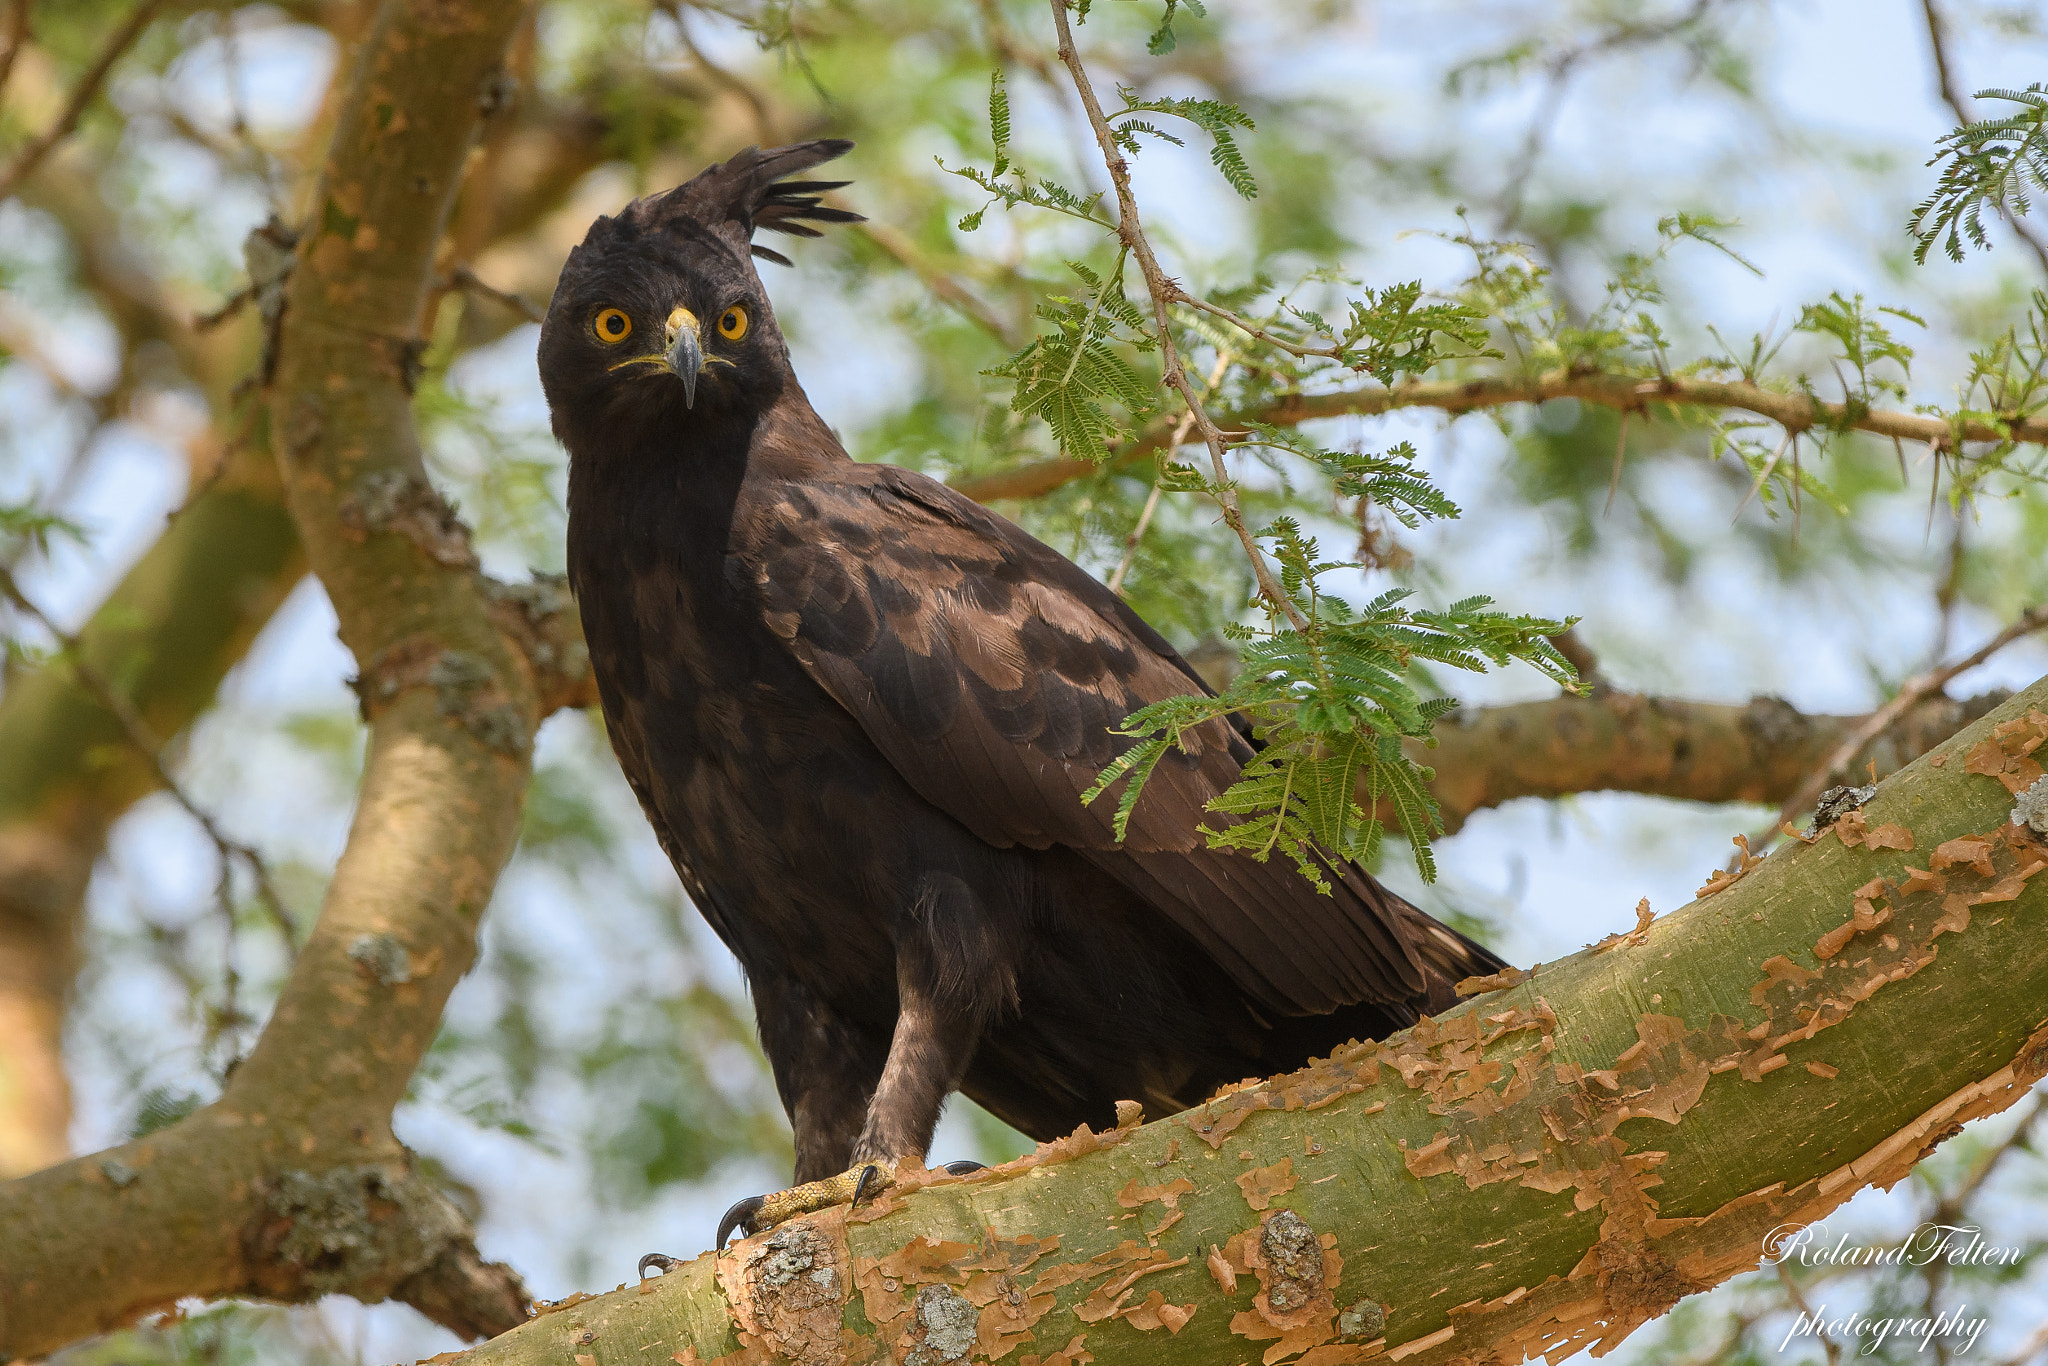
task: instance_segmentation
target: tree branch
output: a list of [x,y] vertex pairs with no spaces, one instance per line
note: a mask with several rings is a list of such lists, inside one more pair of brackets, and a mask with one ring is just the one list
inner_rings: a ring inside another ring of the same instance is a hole
[[1182,293],[1165,275],[1153,253],[1137,211],[1127,168],[1075,47],[1067,16],[1068,0],[1050,0],[1059,41],[1057,55],[1070,74],[1115,189],[1119,206],[1118,236],[1144,276],[1153,308],[1154,332],[1162,357],[1162,382],[1180,396],[1210,456],[1214,498],[1226,524],[1237,537],[1251,565],[1260,594],[1276,612],[1284,613],[1297,631],[1307,628],[1307,620],[1273,573],[1243,517],[1226,461],[1224,439],[1186,374],[1170,329],[1170,307]]
[[2032,608],[1982,647],[1962,659],[1906,680],[1897,694],[1845,736],[1835,750],[1787,797],[1779,814],[1780,827],[1804,816],[1825,788],[1851,774],[1851,765],[1866,745],[1923,700],[1939,693],[1951,679],[1981,664],[2012,641],[2048,626],[2048,606]]
[[[1432,408],[1455,414],[1568,397],[1626,412],[1643,412],[1658,404],[1671,409],[1731,409],[1759,414],[1796,433],[1815,428],[1857,430],[1952,450],[1959,441],[2048,443],[2048,419],[2016,416],[1995,424],[1975,420],[1953,423],[1939,417],[1871,409],[1769,390],[1748,384],[1668,377],[1553,371],[1544,375],[1414,383],[1392,387],[1372,386],[1326,394],[1289,396],[1258,409],[1225,415],[1219,425],[1235,431],[1256,423],[1284,426],[1340,415],[1376,415],[1407,408]],[[1057,458],[961,482],[959,490],[981,502],[1039,497],[1102,469],[1104,462]],[[1106,463],[1117,466],[1155,453],[1172,428],[1170,421],[1156,420],[1138,439],[1111,452]]]
[[595,1366],[651,1360],[822,1363],[889,1359],[947,1363],[1017,1351],[1019,1361],[1240,1362],[1258,1351],[1328,1366],[1379,1359],[1420,1366],[1610,1349],[1681,1298],[1755,1267],[1773,1227],[1817,1221],[1866,1186],[1890,1187],[1964,1123],[2017,1103],[2048,1071],[2047,845],[2010,821],[2014,790],[2040,773],[2025,751],[2048,740],[2048,678],[1890,780],[1842,837],[1787,848],[1705,897],[1377,1044],[1352,1045],[1298,1073],[1225,1091],[1198,1110],[1097,1135],[1084,1130],[1005,1167],[805,1218],[612,1294],[578,1298],[459,1358],[465,1366],[523,1366],[581,1353]]
[[57,145],[70,135],[98,93],[116,63],[165,6],[168,0],[141,0],[127,20],[108,39],[92,65],[81,77],[61,113],[49,128],[29,142],[7,169],[0,173],[0,200],[12,195]]
[[[69,1109],[62,1080],[59,1033],[77,951],[77,913],[95,860],[116,817],[157,785],[148,757],[129,743],[122,724],[73,670],[17,669],[0,700],[0,822],[0,1015],[19,1027],[0,1026],[0,1091],[7,1076],[45,1079],[0,1108],[0,1178],[44,1167],[66,1156]],[[222,679],[305,571],[305,560],[282,504],[276,468],[265,444],[245,443],[230,451],[213,483],[188,504],[76,635],[72,659],[100,678],[120,681],[122,699],[156,737],[179,735],[211,702]]]
[[390,1115],[435,1031],[446,996],[474,956],[476,926],[514,841],[546,676],[466,548],[466,534],[426,485],[410,413],[409,372],[439,242],[480,111],[523,8],[472,0],[385,0],[367,40],[335,132],[290,286],[270,408],[293,521],[359,662],[371,734],[356,817],[316,925],[258,1042],[217,1101],[177,1124],[124,1146],[0,1186],[0,1355],[35,1355],[189,1295],[252,1294],[295,1301],[341,1291],[369,1301],[396,1294],[465,1334],[501,1330],[524,1317],[524,1292],[514,1274],[477,1258],[466,1219],[417,1172],[389,1129]]
[[1552,700],[1455,710],[1436,725],[1436,748],[1411,747],[1411,757],[1437,771],[1432,786],[1446,832],[1456,832],[1474,812],[1525,797],[1549,798],[1591,791],[1624,791],[1704,802],[1781,803],[1852,734],[1861,736],[1848,758],[1851,768],[1874,762],[1881,777],[1895,772],[2004,700],[2002,692],[1963,702],[1929,695],[1864,736],[1868,717],[1803,714],[1778,698],[1760,696],[1741,706],[1609,692],[1586,697],[1560,696]]

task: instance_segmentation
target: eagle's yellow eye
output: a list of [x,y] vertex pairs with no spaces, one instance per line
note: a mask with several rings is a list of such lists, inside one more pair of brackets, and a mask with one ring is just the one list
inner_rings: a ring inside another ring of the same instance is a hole
[[606,308],[598,313],[593,324],[596,337],[607,345],[621,342],[631,335],[634,326],[628,314],[618,308]]
[[738,340],[744,337],[748,328],[748,316],[746,310],[741,306],[736,305],[727,309],[721,316],[718,323],[719,334],[729,340]]

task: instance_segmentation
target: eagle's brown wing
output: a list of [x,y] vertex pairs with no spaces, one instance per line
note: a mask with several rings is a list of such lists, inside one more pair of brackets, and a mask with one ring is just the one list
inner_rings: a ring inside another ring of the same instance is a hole
[[[856,718],[883,754],[920,795],[993,845],[1074,848],[1179,924],[1266,1009],[1310,1015],[1359,1001],[1414,1003],[1443,994],[1435,958],[1467,953],[1474,971],[1488,971],[1492,956],[1436,925],[1353,867],[1335,869],[1334,896],[1320,895],[1287,864],[1209,849],[1199,832],[1207,802],[1231,784],[1253,752],[1244,737],[1219,720],[1188,733],[1186,755],[1169,754],[1151,775],[1120,846],[1112,835],[1114,792],[1085,807],[1079,796],[1132,740],[1110,731],[1141,705],[1206,687],[1167,642],[1094,578],[1011,523],[932,480],[891,467],[834,462],[829,477],[776,485],[775,504],[744,513],[739,561],[759,594],[768,622],[814,679]],[[1444,943],[1411,943],[1428,926]]]

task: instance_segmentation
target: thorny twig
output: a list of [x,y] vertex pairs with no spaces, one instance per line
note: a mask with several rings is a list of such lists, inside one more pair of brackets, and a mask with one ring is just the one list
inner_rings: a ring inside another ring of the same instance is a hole
[[1307,629],[1309,622],[1273,574],[1265,556],[1244,519],[1228,469],[1223,434],[1209,416],[1184,369],[1171,331],[1169,308],[1183,293],[1164,273],[1152,251],[1137,210],[1126,161],[1120,153],[1075,46],[1067,16],[1068,0],[1049,0],[1059,38],[1058,57],[1067,68],[1091,126],[1119,202],[1118,236],[1135,258],[1148,286],[1162,361],[1163,383],[1180,395],[1208,451],[1214,479],[1214,496],[1225,522],[1240,541],[1250,561],[1262,597],[1298,631]]
[[166,0],[141,0],[126,22],[111,36],[93,64],[80,79],[59,117],[48,129],[30,141],[7,170],[0,174],[0,200],[10,196],[56,146],[69,136],[101,88],[114,65],[165,6]]
[[1908,679],[1892,699],[1869,714],[1809,776],[1783,805],[1769,833],[1758,837],[1759,844],[1810,810],[1822,790],[1843,773],[1861,750],[1883,733],[1916,704],[1940,691],[1954,677],[1980,664],[2013,641],[2048,626],[2048,605],[2030,609],[1986,644],[1960,660]]
[[1270,333],[1257,324],[1231,310],[1190,294],[1169,279],[1166,283],[1171,302],[1184,304],[1228,322],[1251,337],[1302,359],[1321,358],[1343,361],[1346,351],[1340,346],[1319,347],[1298,345]]
[[[1119,563],[1107,581],[1110,591],[1121,595],[1123,582],[1134,563],[1138,550],[1163,495],[1164,471],[1154,481],[1140,515],[1126,539],[1124,551]],[[1195,417],[1190,409],[1182,417],[1162,452],[1163,458],[1170,459],[1172,454],[1186,440]],[[1234,352],[1222,350],[1204,388],[1211,392],[1219,384],[1234,360]]]
[[[11,571],[0,566],[0,594],[25,615],[39,624],[59,645],[77,680],[119,724],[127,740],[149,765],[159,784],[199,825],[217,849],[222,869],[218,892],[232,932],[233,915],[228,876],[237,858],[249,869],[260,902],[285,943],[288,956],[296,956],[298,932],[285,911],[261,854],[255,849],[227,835],[212,816],[187,793],[168,768],[163,758],[163,745],[133,704],[85,659],[79,638],[60,629],[20,588]],[[230,962],[230,984],[234,973]]]
[[[1537,374],[1368,386],[1324,394],[1290,394],[1243,413],[1225,415],[1230,427],[1262,422],[1290,425],[1321,417],[1341,415],[1371,416],[1412,408],[1436,409],[1453,415],[1567,397],[1621,411],[1649,414],[1652,404],[1676,416],[1688,408],[1734,410],[1754,413],[1789,429],[1855,430],[1923,443],[1957,461],[1966,457],[1951,448],[1956,441],[2048,445],[2048,419],[2030,415],[1986,421],[1868,408],[1768,389],[1749,383],[1560,369]],[[977,500],[1036,497],[1097,471],[1101,462],[1075,458],[1044,461],[960,483],[961,490]],[[1109,454],[1113,462],[1151,452],[1169,428],[1163,420]]]

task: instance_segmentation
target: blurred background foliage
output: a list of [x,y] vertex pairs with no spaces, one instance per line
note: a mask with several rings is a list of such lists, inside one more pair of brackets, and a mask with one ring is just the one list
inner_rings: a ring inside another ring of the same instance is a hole
[[[1081,35],[1099,85],[1234,102],[1256,126],[1238,134],[1257,197],[1243,200],[1216,176],[1202,132],[1183,150],[1150,141],[1135,170],[1149,229],[1189,289],[1318,307],[1405,280],[1484,309],[1509,371],[1560,340],[1672,369],[1769,353],[1775,381],[1897,408],[1981,406],[1966,390],[2048,281],[2047,225],[1988,220],[1989,251],[1918,265],[1905,223],[1938,174],[1925,164],[1979,87],[2022,86],[2048,72],[2042,7],[1957,0],[1219,0],[1179,10],[1164,52],[1155,4],[1097,0]],[[1106,187],[1036,2],[555,0],[539,5],[458,209],[417,403],[435,477],[475,530],[486,569],[510,577],[561,568],[564,468],[533,374],[534,315],[590,218],[743,146],[824,134],[857,138],[840,198],[871,223],[792,250],[794,271],[764,270],[806,386],[854,452],[964,483],[1057,457],[1047,426],[1014,413],[999,367],[1111,252],[1090,227],[1026,207],[960,226],[987,196],[944,168],[991,166],[990,72],[1005,73],[1016,156],[1085,194]],[[1252,517],[1297,516],[1366,594],[1410,586],[1429,607],[1485,592],[1513,611],[1576,617],[1607,678],[1638,691],[1731,701],[1776,692],[1806,711],[1860,712],[2048,595],[2048,503],[2028,449],[1969,462],[1868,437],[1826,437],[1760,481],[1776,432],[1650,419],[1565,400],[1448,420],[1426,412],[1313,424],[1324,447],[1381,451],[1405,439],[1466,515],[1413,532],[1337,491],[1324,470],[1279,458],[1241,470]],[[333,75],[370,13],[361,0],[162,5],[68,137],[0,205],[0,553],[28,601],[73,632],[245,443],[258,310],[195,326],[245,287],[244,238],[271,214],[292,220],[317,164]],[[784,1179],[789,1143],[735,967],[692,912],[617,775],[596,716],[572,713],[544,730],[522,845],[397,1131],[480,1216],[480,1244],[548,1297],[616,1282],[644,1250],[695,1251],[729,1198]],[[219,851],[175,800],[152,795],[114,825],[87,892],[61,1037],[78,1152],[171,1122],[211,1096],[262,1020],[286,959],[244,867],[222,880]],[[1834,1222],[1873,1240],[1952,1216],[2029,1255],[2001,1275],[1759,1273],[1694,1301],[1623,1349],[1645,1361],[1821,1360],[1812,1337],[1778,1346],[1800,1303],[1983,1306],[1985,1359],[2042,1360],[2048,1177],[2029,1110],[1972,1129],[1890,1195],[1866,1193]],[[310,581],[294,588],[167,761],[191,799],[264,857],[289,919],[307,925],[346,827],[363,743],[330,613]],[[1527,963],[1623,927],[1639,894],[1666,911],[1765,814],[1602,793],[1482,813],[1438,850],[1445,877],[1426,891],[1391,857],[1389,879]],[[1002,510],[1106,578],[1185,650],[1223,667],[1223,628],[1247,618],[1248,567],[1207,504],[1183,493],[1154,498],[1156,463],[1106,466]],[[390,1361],[454,1345],[406,1308],[328,1302],[315,1311],[219,1306],[68,1351],[67,1362]],[[28,148],[134,6],[125,0],[8,5],[28,23],[0,96],[0,162]],[[1022,1150],[1020,1136],[956,1101],[936,1153],[996,1160]],[[11,611],[6,689],[64,661],[47,627]],[[1533,670],[1434,681],[1477,704],[1551,694]],[[1217,382],[1226,410],[1284,388],[1283,365],[1254,356]],[[2022,642],[1957,686],[2026,682],[2048,668],[2048,650]],[[1192,372],[1243,340],[1187,323]],[[1726,251],[1657,225],[1694,214]],[[1894,1341],[1871,1360],[1925,1359]]]

